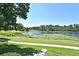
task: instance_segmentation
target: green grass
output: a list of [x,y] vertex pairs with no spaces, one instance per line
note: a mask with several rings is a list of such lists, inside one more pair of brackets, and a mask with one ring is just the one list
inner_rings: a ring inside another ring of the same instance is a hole
[[32,37],[29,35],[25,35],[21,34],[24,32],[18,31],[1,31],[0,34],[0,36],[7,37]]
[[[37,46],[29,45],[21,44],[17,44],[5,42],[0,42],[0,55],[3,56],[24,56],[33,55],[43,48],[48,50],[45,55],[46,56],[79,56],[79,50],[68,49],[64,48],[51,47],[43,46]],[[6,39],[7,41],[7,39],[20,42],[26,42],[41,43],[54,44],[65,45],[74,46],[78,46],[79,48],[79,38],[69,36],[58,34],[49,34],[39,35],[39,37],[35,38],[29,35],[24,35],[20,33],[22,32],[18,31],[1,31],[0,34],[0,38]]]
[[47,49],[47,51],[45,55],[46,56],[79,56],[79,50],[68,49],[62,48],[53,47],[39,46],[28,45],[22,44],[6,43],[0,43],[0,55],[3,56],[24,56],[33,55],[43,48],[46,49]]
[[39,37],[35,38],[29,35],[24,35],[20,33],[22,32],[14,31],[9,31],[3,32],[4,31],[0,32],[0,38],[3,38],[8,39],[14,41],[23,42],[27,42],[40,43],[52,44],[65,45],[74,46],[78,46],[79,48],[79,38],[68,36],[60,34],[47,34],[39,35],[37,36]]

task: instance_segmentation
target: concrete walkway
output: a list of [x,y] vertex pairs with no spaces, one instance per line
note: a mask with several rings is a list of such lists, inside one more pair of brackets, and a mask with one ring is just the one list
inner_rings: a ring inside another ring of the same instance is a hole
[[79,47],[69,46],[60,45],[52,44],[47,44],[35,43],[23,42],[19,42],[11,41],[7,41],[10,42],[18,44],[25,44],[30,45],[41,46],[45,46],[54,47],[58,47],[71,49],[79,50]]

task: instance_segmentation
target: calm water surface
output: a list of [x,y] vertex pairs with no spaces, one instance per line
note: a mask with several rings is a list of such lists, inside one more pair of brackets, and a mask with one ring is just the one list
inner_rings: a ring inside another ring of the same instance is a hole
[[26,32],[24,33],[30,35],[34,35],[47,34],[62,34],[70,36],[79,37],[79,32],[54,32],[56,31],[48,32],[42,32],[36,31],[38,32]]

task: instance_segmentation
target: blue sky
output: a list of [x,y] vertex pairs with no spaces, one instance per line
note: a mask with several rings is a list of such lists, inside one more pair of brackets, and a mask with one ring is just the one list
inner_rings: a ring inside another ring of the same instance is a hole
[[64,25],[75,24],[73,23],[79,24],[79,4],[70,4],[64,3],[66,4],[62,3],[64,4],[49,3],[32,3],[30,6],[29,12],[28,15],[28,19],[24,20],[18,18],[17,23],[22,23],[25,27],[29,27],[42,25],[46,25],[50,24],[54,25],[58,24],[59,25]]

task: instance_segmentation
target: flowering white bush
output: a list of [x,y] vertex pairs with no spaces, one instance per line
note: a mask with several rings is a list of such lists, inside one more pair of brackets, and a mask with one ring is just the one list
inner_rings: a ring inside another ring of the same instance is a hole
[[47,51],[47,49],[41,49],[38,53],[33,56],[44,56]]

